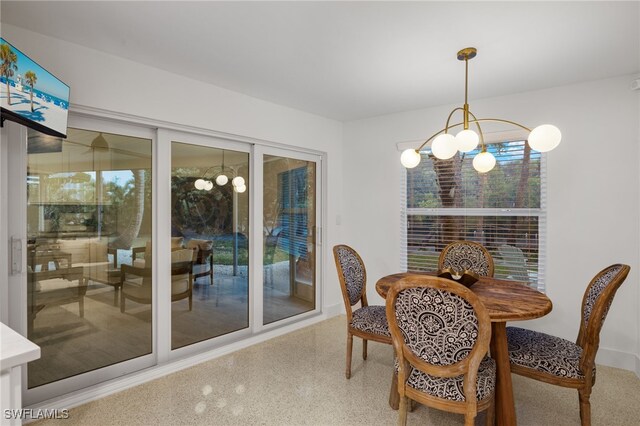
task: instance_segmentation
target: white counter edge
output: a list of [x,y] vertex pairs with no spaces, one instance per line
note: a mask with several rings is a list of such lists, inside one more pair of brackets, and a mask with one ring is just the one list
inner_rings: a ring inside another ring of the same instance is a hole
[[9,327],[0,322],[0,370],[4,370],[12,368],[40,358],[40,347],[35,344]]

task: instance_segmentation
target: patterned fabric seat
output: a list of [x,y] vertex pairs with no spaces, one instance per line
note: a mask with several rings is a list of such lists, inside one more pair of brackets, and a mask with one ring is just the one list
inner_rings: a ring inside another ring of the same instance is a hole
[[[570,341],[543,333],[516,327],[507,327],[508,346],[510,357],[510,362],[514,364],[558,377],[579,379],[584,381],[584,375],[579,366],[583,351],[581,347]],[[595,366],[592,373],[595,379]]]
[[365,306],[354,311],[351,323],[352,328],[368,333],[371,333],[390,337],[390,335],[384,306],[373,305],[375,306]]
[[[465,401],[463,386],[463,375],[452,377],[452,378],[431,376],[417,369],[412,369],[406,384],[415,389],[440,398],[456,401]],[[476,397],[478,401],[491,397],[494,393],[495,387],[496,365],[494,360],[489,357],[485,357],[480,364],[477,379]]]
[[[412,279],[408,278],[399,280],[390,288],[386,301],[389,325],[397,360],[398,392],[400,398],[399,425],[406,424],[408,399],[433,407],[465,415],[465,425],[473,424],[478,411],[483,411],[490,407],[494,399],[496,380],[496,362],[487,356],[491,333],[489,316],[479,297],[462,285],[445,279],[426,276]],[[475,392],[469,384],[472,379],[475,383]],[[491,409],[487,418],[490,424]]]
[[575,344],[564,339],[542,333],[515,327],[507,327],[507,338],[512,373],[557,385],[578,390],[580,409],[581,426],[590,426],[591,420],[590,397],[595,380],[596,365],[595,361],[599,340],[599,334],[618,288],[625,280],[630,270],[629,265],[615,264],[600,271],[591,281],[583,294],[579,333]]
[[[391,340],[384,306],[369,306],[367,301],[366,286],[366,271],[363,260],[354,249],[346,245],[336,245],[333,249],[335,263],[340,283],[347,316],[347,358],[345,375],[348,380],[351,374],[351,366],[353,335],[363,339],[363,359],[367,359],[367,341],[372,340],[382,343],[391,344]],[[361,307],[354,311],[353,307],[359,303]]]
[[470,241],[454,241],[446,246],[442,251],[439,257],[438,269],[451,269],[459,273],[468,270],[482,276],[493,276],[494,272],[494,264],[493,259],[489,252],[480,244]]

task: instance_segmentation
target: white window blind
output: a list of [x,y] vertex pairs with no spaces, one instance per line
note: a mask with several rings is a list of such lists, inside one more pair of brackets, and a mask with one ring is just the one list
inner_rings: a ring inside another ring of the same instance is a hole
[[532,151],[523,140],[488,144],[486,149],[496,156],[497,163],[493,170],[485,174],[480,174],[472,168],[472,162],[479,149],[465,154],[459,153],[450,160],[439,160],[426,153],[422,153],[422,160],[416,168],[406,170],[401,185],[402,242],[401,267],[408,271],[437,271],[438,257],[443,247],[454,240],[468,240],[478,242],[487,248],[493,257],[495,265],[495,276],[524,282],[544,292],[546,209],[546,176],[543,156],[538,152]]
[[308,213],[309,209],[308,202],[308,168],[306,166],[282,172],[278,174],[279,197],[278,201],[281,212],[278,219],[278,224],[282,230],[279,235],[278,243],[278,247],[285,252],[303,259],[307,259],[308,226]]

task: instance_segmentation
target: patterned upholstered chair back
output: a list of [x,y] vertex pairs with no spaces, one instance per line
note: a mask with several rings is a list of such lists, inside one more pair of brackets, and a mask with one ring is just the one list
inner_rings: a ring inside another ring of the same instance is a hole
[[440,254],[438,268],[443,269],[449,268],[461,273],[465,270],[470,270],[481,276],[493,276],[494,272],[494,263],[491,255],[483,246],[477,243],[469,241],[456,241],[447,245]]
[[629,265],[619,264],[614,264],[602,270],[592,279],[585,292],[583,299],[581,321],[579,334],[576,343],[583,348],[583,359],[580,364],[593,363],[599,343],[599,334],[616,292],[620,286],[625,280],[630,270]]
[[[432,376],[450,377],[454,371],[459,375],[473,372],[472,382],[474,383],[478,368],[488,349],[491,334],[490,327],[490,319],[484,306],[475,294],[462,285],[445,279],[425,276],[420,278],[406,278],[393,285],[389,291],[386,301],[387,316],[394,346],[401,370],[406,362]],[[465,389],[465,395],[469,391],[475,400],[475,384],[473,388]],[[399,370],[399,381],[407,372],[407,363],[404,372]]]
[[430,364],[442,366],[454,364],[463,360],[468,357],[478,338],[478,318],[471,304],[461,296],[446,290],[428,287],[406,288],[398,294],[395,303],[395,321],[402,334],[406,346],[417,357]]
[[[336,266],[346,305],[348,302],[348,307],[355,305],[362,299],[366,289],[366,270],[362,259],[354,249],[346,245],[336,245],[333,249]],[[362,305],[366,307],[366,295]]]

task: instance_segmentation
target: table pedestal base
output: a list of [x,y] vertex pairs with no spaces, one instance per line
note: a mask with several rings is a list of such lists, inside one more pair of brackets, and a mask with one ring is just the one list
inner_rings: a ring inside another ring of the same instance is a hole
[[505,322],[492,322],[492,333],[490,345],[490,351],[491,357],[495,360],[497,369],[496,374],[495,407],[496,413],[495,417],[496,425],[516,425],[516,419],[509,358]]

